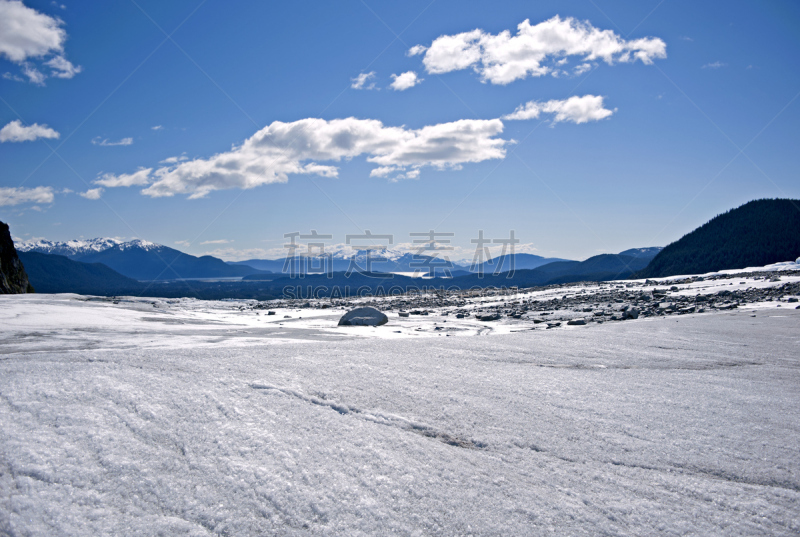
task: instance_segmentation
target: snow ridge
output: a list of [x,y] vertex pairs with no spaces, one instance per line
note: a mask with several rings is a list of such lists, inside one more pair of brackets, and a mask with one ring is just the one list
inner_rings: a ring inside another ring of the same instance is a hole
[[24,252],[32,251],[42,253],[71,257],[100,252],[116,247],[122,250],[137,248],[147,250],[153,250],[161,247],[161,245],[141,239],[135,239],[131,241],[125,241],[115,238],[104,237],[85,240],[71,240],[62,242],[45,240],[23,241],[16,245],[16,250]]

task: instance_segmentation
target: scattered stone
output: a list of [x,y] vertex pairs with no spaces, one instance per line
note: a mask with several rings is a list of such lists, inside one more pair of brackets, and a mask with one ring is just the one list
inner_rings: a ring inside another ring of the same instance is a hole
[[588,324],[587,323],[587,321],[583,318],[576,318],[578,319],[573,319],[568,321],[567,324],[570,325],[576,325],[580,326]]
[[623,319],[638,319],[639,315],[640,312],[638,308],[634,307],[630,307],[624,311]]
[[499,320],[502,316],[498,314],[476,314],[476,318],[481,321],[492,321]]
[[399,312],[399,317],[409,317],[409,312]]

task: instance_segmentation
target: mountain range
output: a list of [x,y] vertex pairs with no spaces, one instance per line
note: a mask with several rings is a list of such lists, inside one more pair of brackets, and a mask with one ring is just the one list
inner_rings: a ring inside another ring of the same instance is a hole
[[172,248],[139,239],[125,242],[109,238],[97,238],[85,241],[81,240],[62,242],[41,241],[21,243],[16,249],[20,252],[34,252],[51,255],[59,255],[74,261],[86,263],[101,263],[122,275],[137,280],[174,280],[204,278],[236,278],[261,272],[246,265],[232,265],[212,256],[196,257]]
[[[452,277],[444,279],[441,268],[437,269],[435,278],[420,279],[407,276],[418,271],[427,272],[427,264],[442,267],[441,260],[426,262],[417,255],[397,250],[386,252],[386,261],[373,263],[369,274],[345,275],[353,261],[360,271],[366,269],[366,250],[333,252],[325,261],[330,261],[332,275],[307,275],[303,281],[294,280],[283,271],[286,263],[293,264],[296,272],[305,272],[307,262],[319,267],[320,259],[299,256],[286,259],[227,262],[211,256],[196,257],[162,245],[140,240],[126,242],[109,238],[60,242],[41,241],[21,243],[17,246],[19,259],[27,270],[30,283],[41,292],[74,292],[99,295],[134,294],[145,296],[187,296],[199,298],[272,298],[280,296],[283,288],[296,285],[353,286],[357,283],[373,290],[381,286],[392,287],[437,286],[453,288],[516,286],[525,287],[581,281],[604,281],[628,278],[643,278],[700,273],[757,266],[792,260],[800,256],[800,200],[755,200],[720,215],[663,249],[659,247],[634,248],[615,254],[601,254],[581,262],[526,254],[499,256],[476,267],[454,264],[449,268]],[[235,280],[200,283],[199,279]]]

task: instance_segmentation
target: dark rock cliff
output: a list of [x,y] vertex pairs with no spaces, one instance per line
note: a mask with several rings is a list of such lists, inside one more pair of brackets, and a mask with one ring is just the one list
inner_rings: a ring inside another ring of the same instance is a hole
[[18,256],[7,224],[0,222],[0,294],[15,294],[33,292],[23,265]]

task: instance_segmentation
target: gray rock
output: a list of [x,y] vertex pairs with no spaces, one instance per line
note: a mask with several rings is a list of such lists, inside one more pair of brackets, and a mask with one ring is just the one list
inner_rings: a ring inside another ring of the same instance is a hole
[[634,307],[629,307],[624,313],[623,318],[626,319],[638,319],[639,315],[640,312],[638,308]]
[[409,317],[409,312],[399,312],[399,316],[402,317]]
[[476,318],[481,321],[493,321],[498,320],[502,317],[498,314],[476,314]]
[[370,307],[362,307],[351,311],[342,316],[338,324],[340,326],[380,326],[388,323],[388,317],[377,309]]
[[587,324],[587,321],[583,318],[576,318],[578,319],[573,319],[568,321],[567,324],[570,325],[577,325],[581,326]]

